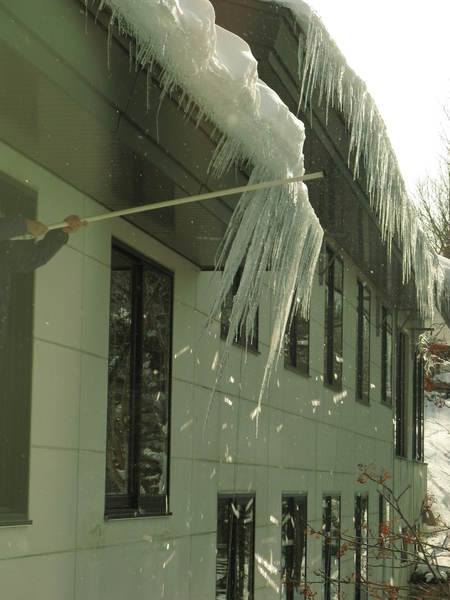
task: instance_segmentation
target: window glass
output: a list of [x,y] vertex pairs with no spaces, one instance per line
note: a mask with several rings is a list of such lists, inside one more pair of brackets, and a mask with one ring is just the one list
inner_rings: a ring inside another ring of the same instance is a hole
[[169,277],[156,276],[152,270],[146,269],[144,274],[142,352],[141,377],[140,455],[139,465],[141,494],[165,494],[167,486],[168,422],[170,346],[170,327],[171,281]]
[[340,527],[341,515],[340,496],[325,495],[322,501],[322,569],[324,578],[323,595],[323,600],[337,600],[340,596]]
[[392,313],[384,307],[382,309],[382,386],[381,384],[382,392],[382,401],[387,404],[391,405],[392,401],[392,322]]
[[255,525],[254,506],[254,496],[246,495],[237,496],[218,496],[216,567],[216,600],[253,600],[254,596],[254,529]]
[[358,319],[357,342],[357,399],[367,403],[369,402],[370,390],[370,303],[371,299],[370,290],[358,280]]
[[324,359],[324,379],[326,384],[338,389],[342,388],[343,341],[343,262],[327,247],[326,287],[325,294],[325,336]]
[[420,354],[417,354],[415,359],[414,368],[413,397],[413,457],[415,460],[422,461],[424,460],[424,361]]
[[[293,367],[300,372],[306,374],[309,372],[310,327],[310,320],[302,317],[298,310],[293,316],[292,313],[288,322],[285,337],[284,353],[285,359],[285,366]],[[294,311],[295,301],[292,308]]]
[[107,449],[106,464],[106,515],[113,516],[166,513],[168,509],[169,425],[172,292],[172,279],[171,275],[132,253],[116,246],[113,250],[111,268],[108,403]]
[[[32,241],[16,241],[2,240],[0,244],[0,429],[0,525],[8,525],[28,523],[28,518],[31,400],[33,345],[34,270],[42,247]],[[36,211],[36,195],[33,190],[0,173],[0,216],[8,231],[11,221],[16,223],[20,215],[33,219]]]
[[395,451],[397,456],[407,457],[406,436],[406,373],[406,334],[400,331],[397,337],[397,357],[396,390],[395,413],[394,425],[395,443]]
[[107,438],[106,489],[107,494],[128,494],[130,466],[129,453],[131,438],[130,410],[131,406],[131,368],[132,296],[132,270],[130,264],[128,268],[113,268],[111,274],[109,343],[108,378],[108,415]]
[[307,537],[306,533],[307,523],[307,495],[282,495],[281,548],[281,565],[283,597],[287,600],[301,600],[305,598],[307,546]]
[[367,582],[368,580],[368,546],[369,542],[368,517],[368,496],[366,495],[357,495],[355,498],[355,551],[354,558],[355,580],[355,600],[367,600],[368,596]]

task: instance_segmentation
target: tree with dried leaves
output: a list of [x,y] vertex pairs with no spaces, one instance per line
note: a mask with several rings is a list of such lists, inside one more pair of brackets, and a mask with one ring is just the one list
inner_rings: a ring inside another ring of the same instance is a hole
[[423,225],[424,231],[431,245],[437,253],[450,259],[450,136],[448,132],[450,121],[450,107],[446,107],[444,111],[447,130],[442,136],[444,144],[444,156],[442,157],[439,174],[435,177],[427,177],[418,184],[416,191],[416,201],[419,215]]
[[[325,597],[340,600],[354,598],[361,600],[450,600],[450,567],[443,566],[450,557],[450,549],[448,544],[450,528],[431,509],[433,500],[428,494],[423,502],[421,514],[414,518],[408,516],[403,508],[402,498],[408,490],[409,486],[397,495],[389,485],[390,475],[386,470],[377,471],[374,465],[359,464],[358,484],[376,486],[384,507],[383,519],[369,528],[367,504],[363,510],[363,504],[357,500],[365,495],[357,496],[355,506],[355,529],[351,530],[338,527],[332,532],[323,527],[319,529],[306,525],[304,533],[317,539],[322,539],[323,547],[333,547],[338,560],[347,555],[354,556],[354,571],[346,576],[340,576],[340,567],[333,573],[328,569],[314,569],[316,578],[297,586],[297,596],[318,600],[318,594],[310,587],[318,584],[329,590]],[[398,574],[405,569],[408,574],[408,583],[398,584]],[[386,565],[390,565],[391,574],[398,573],[393,578],[385,576]]]

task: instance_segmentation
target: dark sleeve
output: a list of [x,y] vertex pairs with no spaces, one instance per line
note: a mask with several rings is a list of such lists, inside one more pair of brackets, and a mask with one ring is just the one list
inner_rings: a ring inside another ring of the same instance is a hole
[[0,241],[4,241],[8,240],[12,237],[19,235],[25,234],[27,231],[26,219],[22,216],[16,216],[12,217],[0,218]]
[[60,249],[68,241],[68,234],[60,230],[55,230],[47,233],[43,239],[38,242],[30,241],[18,241],[14,242],[14,270],[17,272],[28,273],[33,271],[39,267],[45,265]]

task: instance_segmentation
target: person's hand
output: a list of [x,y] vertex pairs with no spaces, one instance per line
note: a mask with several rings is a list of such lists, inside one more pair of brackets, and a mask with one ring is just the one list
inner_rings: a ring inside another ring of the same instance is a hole
[[27,233],[32,235],[34,237],[38,237],[44,234],[48,231],[48,229],[45,225],[38,221],[27,219],[26,221]]
[[80,228],[88,225],[87,220],[81,220],[78,215],[70,215],[63,220],[69,225],[63,229],[64,232],[69,234],[76,233]]

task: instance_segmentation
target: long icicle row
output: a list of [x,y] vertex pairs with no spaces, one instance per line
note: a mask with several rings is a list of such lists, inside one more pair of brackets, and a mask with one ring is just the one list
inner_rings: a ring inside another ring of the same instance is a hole
[[[253,69],[250,49],[243,51],[243,41],[217,27],[215,33],[240,52],[239,61],[245,60],[249,67],[239,75],[242,86],[239,103],[232,97],[228,106],[218,105],[217,94],[210,92],[221,81],[218,72],[229,73],[227,61],[221,72],[219,54],[203,60],[190,72],[184,71],[177,62],[179,56],[170,52],[170,36],[163,40],[158,23],[159,11],[164,19],[164,26],[175,32],[178,26],[176,18],[170,22],[172,12],[179,16],[183,1],[166,0],[164,4],[151,0],[140,0],[137,4],[129,0],[103,0],[112,10],[111,26],[117,21],[120,32],[135,39],[136,62],[143,68],[156,61],[161,68],[159,79],[163,95],[170,95],[177,85],[187,97],[189,106],[194,102],[199,108],[199,115],[209,119],[223,134],[211,162],[210,170],[218,177],[233,166],[246,163],[252,168],[249,184],[304,175],[303,154],[304,128],[277,96],[257,76]],[[306,186],[302,182],[281,187],[244,194],[240,199],[225,233],[218,264],[223,270],[218,293],[210,313],[209,323],[220,313],[238,270],[243,266],[241,281],[232,307],[230,327],[219,370],[222,374],[235,335],[244,322],[248,340],[251,336],[257,308],[260,304],[264,288],[263,283],[268,273],[274,310],[274,326],[264,376],[254,417],[259,416],[263,397],[282,349],[285,330],[294,296],[300,311],[306,316],[308,312],[313,277],[322,242],[323,230],[309,202]],[[242,118],[238,121],[228,118],[235,109]],[[149,16],[143,9],[152,11]],[[193,10],[192,3],[185,4]]]
[[319,105],[325,97],[327,115],[330,106],[343,113],[350,136],[348,165],[356,180],[359,174],[359,168],[362,162],[366,173],[367,189],[369,199],[380,226],[381,234],[390,255],[393,241],[399,239],[403,257],[403,281],[407,282],[414,275],[419,311],[425,317],[432,317],[434,308],[434,289],[436,285],[439,299],[443,276],[437,256],[426,240],[420,226],[414,205],[409,199],[403,179],[382,118],[365,84],[348,66],[345,59],[330,36],[318,15],[310,10],[308,19],[305,56],[303,44],[299,43],[300,88],[299,107],[311,105],[313,93],[317,90]]

